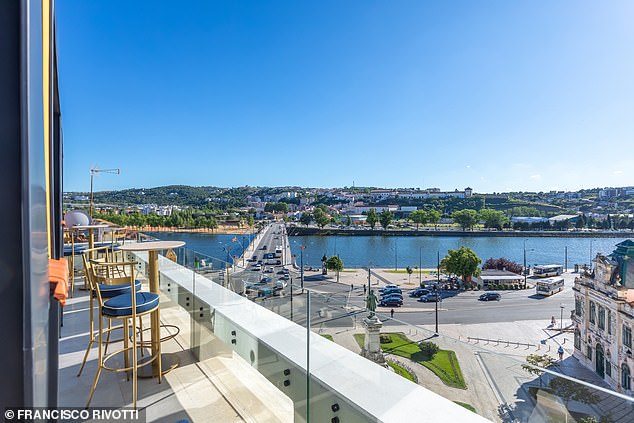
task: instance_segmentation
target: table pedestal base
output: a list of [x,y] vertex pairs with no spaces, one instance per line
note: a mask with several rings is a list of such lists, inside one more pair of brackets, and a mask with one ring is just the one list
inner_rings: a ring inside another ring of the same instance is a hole
[[[176,354],[172,353],[165,353],[160,355],[161,363],[162,375],[164,375],[180,365],[180,359]],[[157,372],[153,364],[148,364],[148,365],[138,368],[137,374],[138,378],[152,378],[158,376]],[[146,362],[152,358],[146,357],[138,361],[140,365]]]

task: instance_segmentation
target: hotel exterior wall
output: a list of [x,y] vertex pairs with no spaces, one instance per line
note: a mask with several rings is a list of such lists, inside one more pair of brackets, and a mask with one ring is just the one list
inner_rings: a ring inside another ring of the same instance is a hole
[[[575,322],[575,344],[574,355],[583,365],[597,373],[600,367],[597,353],[599,345],[603,351],[604,361],[604,373],[603,380],[615,390],[632,396],[632,380],[631,376],[634,372],[634,360],[632,356],[632,345],[628,346],[624,345],[624,330],[634,331],[634,308],[625,301],[628,288],[616,287],[609,283],[614,269],[595,259],[595,271],[594,275],[586,274],[574,280],[575,302],[582,306],[572,315]],[[600,311],[602,307],[604,314],[604,324],[600,326]],[[623,366],[628,366],[630,377],[624,376]],[[629,381],[629,389],[626,382],[624,377]]]
[[[307,333],[306,329],[270,311],[163,257],[159,257],[161,291],[191,311],[192,337],[196,337],[196,325],[210,326],[214,334],[229,348],[236,352],[293,401],[295,410],[295,422],[306,422],[306,369]],[[415,384],[316,334],[310,332],[310,421],[328,421],[335,416],[346,422],[399,422],[409,420],[413,416],[425,416],[431,422],[483,422],[487,420],[422,387]],[[134,256],[139,262],[139,271],[145,272],[147,253],[139,253]],[[332,407],[336,403],[340,409],[334,413]],[[198,354],[205,355],[204,345]]]

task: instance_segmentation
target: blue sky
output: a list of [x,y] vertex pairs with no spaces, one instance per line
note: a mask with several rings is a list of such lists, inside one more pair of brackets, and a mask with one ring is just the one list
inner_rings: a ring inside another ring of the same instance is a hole
[[65,151],[65,191],[89,190],[89,167],[121,168],[121,175],[102,175],[95,181],[96,190],[176,184],[228,186],[255,185],[356,186],[472,188],[477,192],[528,191],[634,185],[634,1],[396,1],[206,1],[171,2],[57,0],[56,5],[61,98]]

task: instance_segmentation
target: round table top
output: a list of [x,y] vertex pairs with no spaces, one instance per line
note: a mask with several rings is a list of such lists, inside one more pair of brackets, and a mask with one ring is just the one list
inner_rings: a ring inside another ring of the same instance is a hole
[[151,251],[162,250],[181,247],[186,243],[182,241],[151,241],[147,242],[134,243],[126,244],[119,246],[119,249],[125,251]]
[[91,225],[78,225],[70,227],[70,229],[81,229],[79,230],[88,229],[94,229],[105,228],[109,227],[108,225],[104,224],[95,224]]

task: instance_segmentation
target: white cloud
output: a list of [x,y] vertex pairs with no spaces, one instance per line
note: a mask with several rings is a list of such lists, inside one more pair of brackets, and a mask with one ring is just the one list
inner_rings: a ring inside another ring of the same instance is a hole
[[531,174],[530,179],[535,180],[541,180],[541,175],[539,174],[534,174],[536,175],[532,175]]
[[621,170],[617,170],[613,172],[616,175],[620,175],[624,173],[625,172]]

